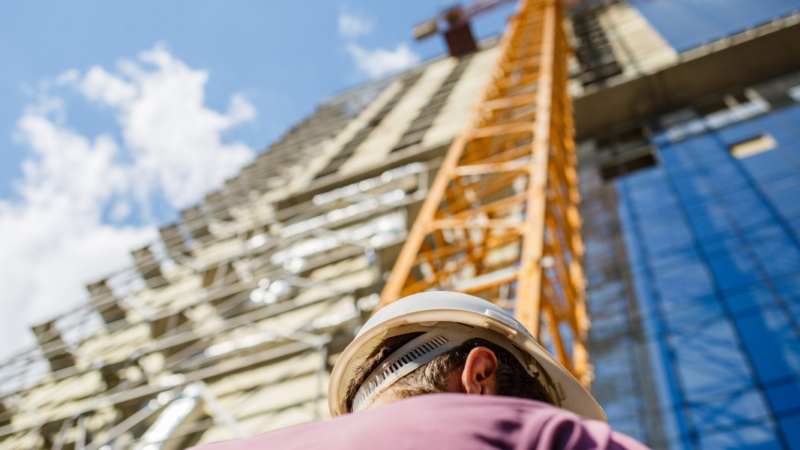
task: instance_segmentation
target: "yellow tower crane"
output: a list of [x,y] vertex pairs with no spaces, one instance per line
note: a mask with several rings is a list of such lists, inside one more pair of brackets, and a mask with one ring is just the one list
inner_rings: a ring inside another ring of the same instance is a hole
[[[516,317],[586,386],[593,377],[585,345],[589,323],[585,305],[585,285],[581,262],[584,250],[580,234],[579,197],[571,101],[567,89],[568,75],[567,60],[570,50],[563,26],[563,6],[560,0],[522,0],[503,35],[493,71],[463,130],[453,142],[432,185],[382,293],[378,309],[407,295],[428,290],[447,290],[473,294],[513,310]],[[429,35],[432,27],[423,23],[421,35]]]

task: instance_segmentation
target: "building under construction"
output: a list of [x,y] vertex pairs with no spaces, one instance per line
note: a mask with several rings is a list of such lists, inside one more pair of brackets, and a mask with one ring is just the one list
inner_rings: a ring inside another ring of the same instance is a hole
[[566,2],[523,0],[502,36],[474,43],[468,21],[492,1],[452,10],[414,30],[419,37],[443,33],[451,54],[333,96],[201,204],[181,212],[180,221],[160,228],[161,239],[133,253],[134,267],[88,285],[88,304],[31,328],[39,343],[0,364],[0,449],[176,449],[255,434],[328,417],[326,387],[332,364],[374,310],[404,295],[434,288],[476,294],[514,313],[563,364],[591,389],[614,428],[656,448],[800,448],[800,0],[650,0]]

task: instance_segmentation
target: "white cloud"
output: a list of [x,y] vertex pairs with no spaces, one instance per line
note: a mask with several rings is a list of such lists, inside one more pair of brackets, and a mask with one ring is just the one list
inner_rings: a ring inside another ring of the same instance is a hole
[[404,69],[409,67],[419,62],[420,57],[415,53],[404,43],[399,44],[394,51],[387,50],[383,48],[379,48],[372,50],[368,50],[361,47],[354,43],[350,43],[347,47],[348,52],[351,54],[358,69],[364,72],[373,78]]
[[338,18],[338,30],[340,35],[349,38],[353,38],[371,33],[374,27],[374,20],[362,18],[348,13],[344,11],[341,11]]
[[80,73],[77,69],[71,69],[64,72],[57,77],[56,78],[56,84],[61,85],[72,83],[78,80]]
[[[151,202],[156,199],[164,200],[175,208],[183,208],[199,201],[205,193],[219,186],[253,158],[254,152],[242,143],[224,143],[221,138],[222,132],[255,117],[256,109],[241,96],[232,96],[228,112],[221,113],[204,106],[204,89],[208,76],[207,72],[190,68],[161,47],[139,54],[138,61],[125,61],[115,74],[97,66],[89,69],[83,77],[75,70],[66,71],[55,80],[56,85],[72,86],[88,98],[106,107],[117,116],[122,143],[107,134],[91,139],[66,126],[63,101],[47,92],[40,93],[40,98],[27,108],[17,124],[15,139],[29,149],[29,155],[23,163],[23,178],[13,184],[18,200],[0,200],[0,309],[0,337],[6,344],[0,354],[7,353],[33,341],[28,328],[31,324],[45,320],[86,300],[85,285],[131,264],[130,250],[144,245],[158,236],[150,214]],[[141,214],[140,220],[125,222],[134,210]]]
[[238,94],[231,95],[231,97],[227,116],[235,123],[244,122],[253,120],[256,116],[257,112],[254,106],[248,102],[245,98]]
[[224,180],[236,174],[239,168],[254,157],[252,150],[240,143],[224,144],[221,140],[221,132],[255,118],[255,110],[242,96],[232,96],[228,114],[221,114],[204,106],[204,86],[208,79],[207,71],[192,69],[170,55],[165,49],[158,48],[141,53],[139,59],[156,67],[156,71],[146,71],[139,65],[130,61],[121,66],[128,77],[113,75],[98,67],[92,68],[77,86],[89,98],[117,109],[123,137],[137,164],[134,170],[139,178],[138,199],[143,202],[155,186],[161,188],[170,204],[178,209],[194,204],[202,194],[221,184]]
[[[80,81],[79,86],[80,91],[88,98],[94,100],[114,106],[118,106],[131,101],[137,97],[136,87],[109,73],[102,68],[95,66],[89,70],[84,79]],[[65,75],[69,73],[65,71]]]

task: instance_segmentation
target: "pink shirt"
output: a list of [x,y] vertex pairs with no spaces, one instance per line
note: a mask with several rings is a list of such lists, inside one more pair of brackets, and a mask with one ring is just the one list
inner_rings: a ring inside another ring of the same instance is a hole
[[582,418],[570,412],[541,402],[510,397],[457,394],[428,394],[397,401],[355,414],[350,414],[329,420],[305,424],[247,438],[204,446],[201,450],[323,449],[327,450],[390,449],[394,450],[409,449],[555,449],[576,450],[597,449],[646,450],[645,446],[627,436],[615,432],[605,423]]

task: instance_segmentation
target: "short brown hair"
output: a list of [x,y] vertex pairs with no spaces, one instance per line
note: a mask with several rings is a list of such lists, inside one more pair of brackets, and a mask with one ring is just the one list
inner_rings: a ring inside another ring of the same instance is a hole
[[[384,392],[391,392],[400,399],[418,395],[449,391],[448,376],[455,370],[463,368],[471,350],[478,347],[486,347],[494,353],[498,361],[498,367],[495,373],[497,381],[498,395],[532,399],[554,404],[546,389],[536,377],[530,375],[509,351],[484,339],[471,339],[452,349],[436,357],[422,367],[400,379]],[[343,405],[346,412],[352,412],[354,399],[361,385],[378,366],[390,355],[404,345],[422,334],[418,332],[401,335],[389,338],[375,348],[358,368],[347,390]]]

